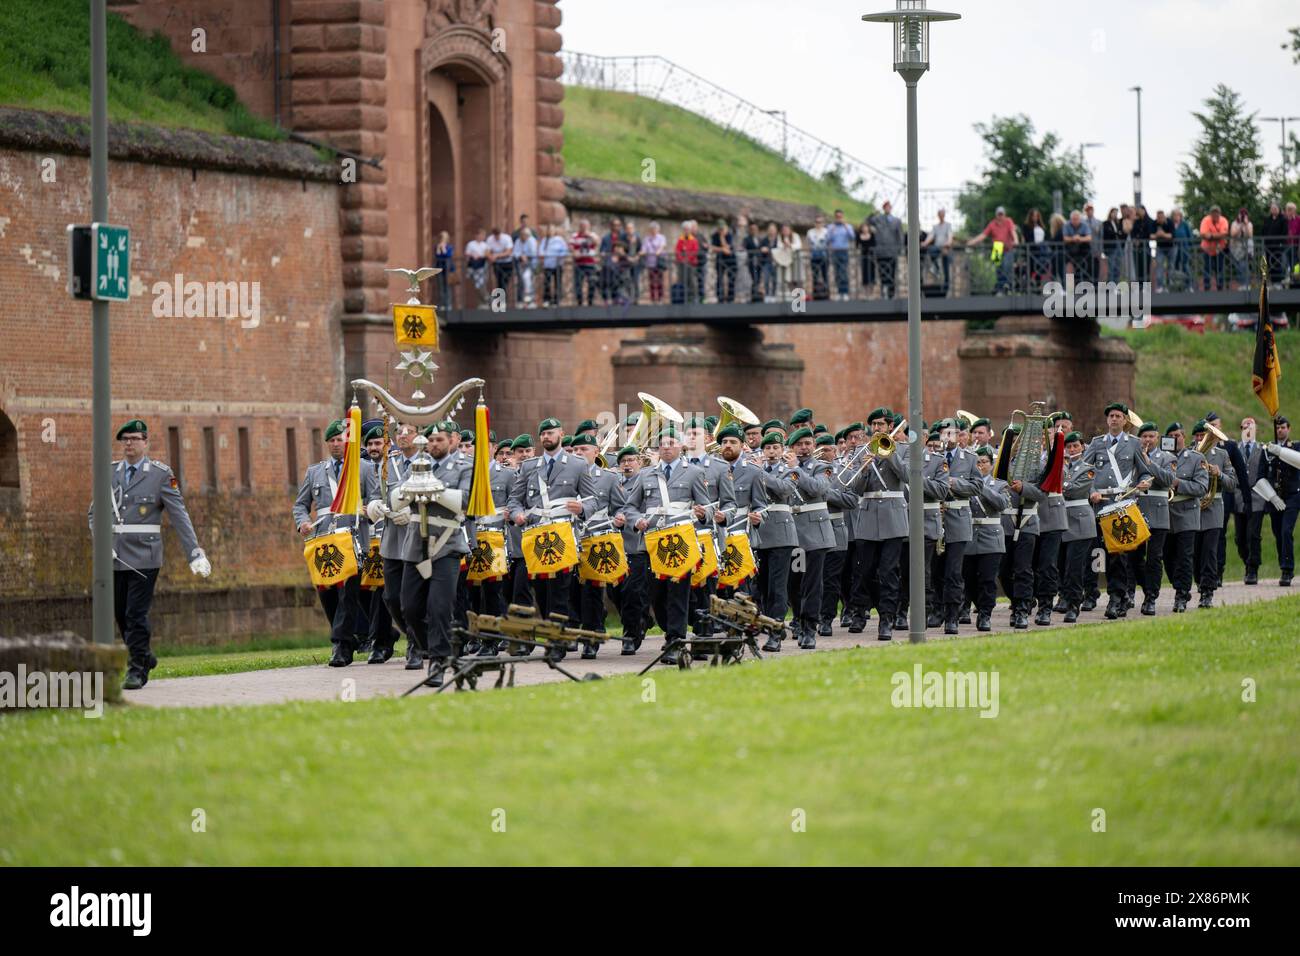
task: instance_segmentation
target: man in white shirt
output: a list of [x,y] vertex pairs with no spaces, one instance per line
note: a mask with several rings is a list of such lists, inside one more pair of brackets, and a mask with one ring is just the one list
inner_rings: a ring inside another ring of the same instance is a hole
[[508,290],[514,275],[514,241],[497,227],[493,227],[486,242],[488,258],[492,264],[496,289]]
[[478,300],[478,307],[483,308],[487,307],[487,300],[486,286],[487,278],[488,246],[485,240],[487,234],[480,229],[466,246],[466,263],[468,272],[475,288]]
[[946,210],[942,208],[938,210],[938,220],[932,228],[922,245],[932,267],[936,258],[941,258],[943,277],[943,296],[947,295],[950,287],[951,253],[953,234],[952,225],[946,221]]

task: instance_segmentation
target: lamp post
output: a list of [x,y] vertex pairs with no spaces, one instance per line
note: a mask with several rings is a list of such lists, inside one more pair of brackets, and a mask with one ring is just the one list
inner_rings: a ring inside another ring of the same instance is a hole
[[1141,191],[1142,187],[1142,135],[1141,112],[1141,95],[1142,89],[1139,85],[1129,89],[1137,94],[1137,168],[1134,174],[1134,206],[1142,205]]
[[896,10],[862,16],[863,21],[891,23],[894,35],[894,69],[906,83],[908,168],[907,181],[909,219],[907,256],[908,268],[908,345],[909,391],[908,426],[913,435],[909,457],[909,591],[910,613],[909,640],[913,643],[924,642],[926,621],[923,474],[925,439],[921,426],[922,407],[919,222],[915,214],[919,207],[917,122],[917,83],[929,67],[929,26],[932,21],[958,20],[961,15],[926,9],[925,0],[896,0]]
[[1263,122],[1277,122],[1281,124],[1282,160],[1282,180],[1284,185],[1288,180],[1288,174],[1289,144],[1286,135],[1286,123],[1300,121],[1300,116],[1281,116],[1279,117],[1258,117]]

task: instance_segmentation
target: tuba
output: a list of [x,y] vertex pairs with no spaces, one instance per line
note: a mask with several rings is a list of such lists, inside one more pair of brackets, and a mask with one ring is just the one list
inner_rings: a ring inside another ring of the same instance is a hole
[[[1207,431],[1205,436],[1195,449],[1200,454],[1207,457],[1209,452],[1219,442],[1228,440],[1227,436],[1216,426],[1207,421],[1206,426]],[[1209,483],[1209,487],[1206,494],[1201,498],[1199,504],[1202,511],[1207,510],[1211,507],[1215,496],[1218,492],[1219,484],[1218,476],[1211,475]]]
[[684,417],[669,404],[648,393],[639,392],[638,397],[642,402],[643,410],[627,443],[638,448],[643,465],[649,465],[652,460],[649,453],[649,448],[658,429],[658,423],[667,422],[680,426],[684,423]]
[[717,401],[722,411],[720,418],[712,433],[711,441],[706,444],[705,451],[710,454],[715,454],[719,446],[717,435],[724,428],[732,424],[739,424],[743,427],[751,427],[760,424],[758,416],[742,404],[725,396],[718,396]]

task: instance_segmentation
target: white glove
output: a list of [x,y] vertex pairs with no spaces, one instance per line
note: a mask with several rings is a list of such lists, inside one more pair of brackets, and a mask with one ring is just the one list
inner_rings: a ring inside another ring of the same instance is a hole
[[205,578],[211,574],[211,565],[201,547],[194,550],[194,556],[190,562],[189,566],[192,573]]
[[462,499],[462,492],[458,489],[444,489],[435,493],[434,500],[436,503],[453,512],[460,512],[463,506]]
[[409,508],[404,508],[397,511],[393,511],[388,514],[388,519],[394,526],[403,527],[409,524],[412,518]]
[[387,510],[382,501],[377,499],[370,502],[366,505],[366,513],[369,519],[373,523],[377,523],[384,517]]

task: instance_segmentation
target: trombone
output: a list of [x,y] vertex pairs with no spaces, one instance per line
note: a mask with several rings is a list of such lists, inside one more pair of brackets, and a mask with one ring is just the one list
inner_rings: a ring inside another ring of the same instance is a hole
[[[891,456],[896,452],[898,434],[906,424],[905,419],[888,434],[876,434],[846,462],[845,468],[836,476],[842,487],[846,488],[853,484],[865,468],[877,459],[883,459]],[[856,463],[852,473],[848,475],[848,468]]]

